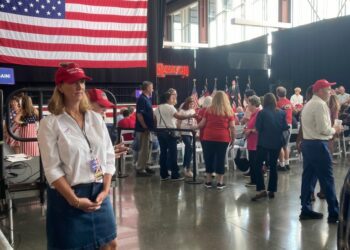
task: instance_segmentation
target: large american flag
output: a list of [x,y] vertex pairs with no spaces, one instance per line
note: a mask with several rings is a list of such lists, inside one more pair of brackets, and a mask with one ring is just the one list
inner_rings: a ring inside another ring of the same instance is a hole
[[73,61],[86,68],[116,68],[147,67],[147,0],[15,0],[0,0],[0,62],[27,65],[56,67],[61,61]]

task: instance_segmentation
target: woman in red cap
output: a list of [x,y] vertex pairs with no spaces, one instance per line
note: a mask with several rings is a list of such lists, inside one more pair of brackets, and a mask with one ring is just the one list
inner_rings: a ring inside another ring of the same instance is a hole
[[44,169],[47,180],[50,186],[47,191],[47,235],[48,249],[117,249],[116,232],[116,222],[109,196],[111,178],[115,171],[115,153],[105,123],[100,115],[90,110],[89,102],[85,93],[85,80],[91,80],[77,64],[71,63],[62,65],[57,71],[55,77],[56,87],[47,107],[52,114],[41,120],[38,136],[39,145]]

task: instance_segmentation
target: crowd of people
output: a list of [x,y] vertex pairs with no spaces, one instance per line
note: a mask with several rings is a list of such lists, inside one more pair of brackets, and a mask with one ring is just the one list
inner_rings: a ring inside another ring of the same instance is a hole
[[[177,91],[171,88],[162,95],[159,105],[154,109],[151,100],[154,85],[148,81],[142,83],[142,93],[136,102],[136,111],[131,107],[121,110],[118,119],[118,126],[123,129],[134,129],[134,132],[123,134],[125,141],[133,141],[132,149],[136,155],[135,172],[137,177],[149,177],[155,174],[149,163],[150,154],[155,138],[159,143],[160,153],[159,160],[161,181],[180,181],[193,176],[192,168],[193,152],[193,136],[198,137],[203,150],[206,176],[204,188],[225,189],[225,159],[227,150],[235,146],[236,126],[242,126],[248,152],[249,170],[245,175],[250,178],[247,187],[256,187],[256,194],[250,199],[255,202],[265,198],[274,199],[278,189],[278,171],[289,171],[289,145],[292,127],[300,128],[297,144],[303,155],[303,165],[300,220],[321,219],[324,215],[313,210],[314,190],[318,179],[321,189],[318,196],[326,199],[329,213],[328,223],[337,223],[339,216],[339,207],[335,191],[332,165],[333,139],[344,130],[343,124],[350,124],[350,97],[342,86],[332,91],[331,87],[335,84],[323,79],[317,81],[309,87],[304,98],[299,87],[294,89],[295,94],[288,100],[286,87],[279,86],[274,93],[268,93],[259,98],[253,89],[246,89],[242,103],[232,102],[226,92],[218,91],[203,98],[200,108],[195,98],[189,96],[176,110],[177,100]],[[16,153],[24,152],[30,155],[39,155],[38,144],[47,181],[49,185],[47,193],[47,229],[48,249],[82,248],[117,249],[117,240],[116,219],[108,196],[112,177],[115,171],[115,159],[131,151],[123,143],[113,146],[104,118],[107,109],[114,107],[102,90],[96,89],[85,90],[85,81],[91,80],[79,66],[73,63],[60,65],[55,76],[55,89],[47,107],[51,114],[41,120],[38,132],[38,143],[32,152],[26,152],[26,146],[8,136],[7,141]],[[29,96],[25,95],[11,99],[11,130],[20,137],[35,137],[38,115]],[[178,152],[177,145],[180,139],[184,143],[183,172],[178,165]],[[264,177],[268,171],[269,175],[267,186]],[[180,133],[175,129],[189,129]]]

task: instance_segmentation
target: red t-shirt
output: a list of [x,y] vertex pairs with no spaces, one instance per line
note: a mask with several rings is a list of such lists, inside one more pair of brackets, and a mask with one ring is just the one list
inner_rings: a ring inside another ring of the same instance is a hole
[[136,118],[136,112],[134,112],[128,117],[132,122],[132,123],[135,128]]
[[203,139],[205,141],[229,142],[231,141],[230,131],[229,128],[229,124],[230,122],[235,120],[234,116],[220,116],[212,114],[208,112],[204,113],[204,118],[206,118],[206,124],[204,128]]
[[[257,147],[258,137],[258,133],[256,132],[252,132],[254,133],[250,133],[247,138],[247,149],[252,151],[256,151]],[[249,129],[254,129],[255,127],[255,126],[257,115],[258,114],[260,110],[258,110],[258,111],[252,114],[251,115],[249,120],[247,123],[246,128]]]
[[287,124],[292,124],[292,120],[293,106],[291,102],[286,98],[280,98],[278,102],[277,103],[277,107],[285,111],[286,113],[286,118]]
[[[119,126],[117,127],[128,128],[135,128],[135,122],[130,117],[126,117],[128,118],[125,118],[119,121],[117,125]],[[131,130],[130,133],[124,134],[123,137],[125,141],[129,141],[134,139],[133,133]]]

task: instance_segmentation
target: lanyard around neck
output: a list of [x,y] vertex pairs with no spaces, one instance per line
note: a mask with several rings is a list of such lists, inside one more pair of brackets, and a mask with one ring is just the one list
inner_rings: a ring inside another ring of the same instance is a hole
[[67,112],[68,115],[74,120],[81,131],[89,147],[90,153],[92,153],[92,149],[91,144],[87,136],[85,129],[85,112],[83,115],[83,125],[81,129],[78,123],[73,117],[72,115],[71,115]]

